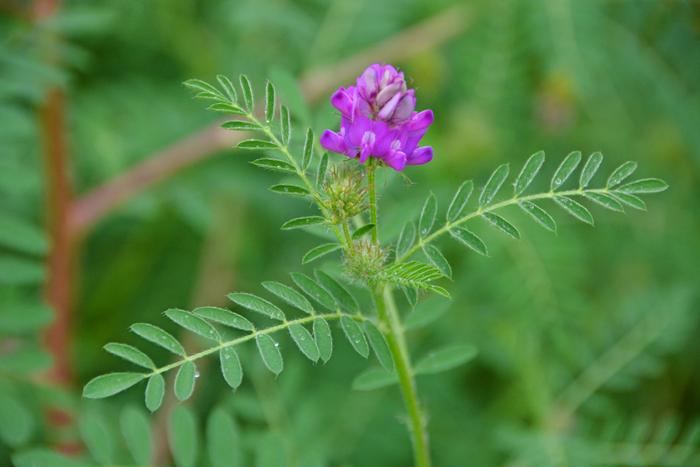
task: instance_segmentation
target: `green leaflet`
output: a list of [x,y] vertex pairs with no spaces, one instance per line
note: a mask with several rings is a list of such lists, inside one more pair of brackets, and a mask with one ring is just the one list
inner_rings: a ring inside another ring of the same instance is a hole
[[123,391],[136,384],[146,377],[144,373],[122,372],[111,373],[98,376],[89,381],[83,388],[83,397],[95,399],[108,397]]
[[529,201],[519,201],[519,207],[539,224],[551,232],[556,233],[557,228],[556,223],[552,217],[543,209],[537,205]]
[[457,191],[453,197],[447,211],[446,217],[448,222],[454,222],[462,213],[473,191],[473,180],[467,180],[461,184]]
[[178,405],[173,409],[168,422],[168,442],[174,460],[177,467],[195,467],[199,456],[198,422],[195,413],[188,407],[184,405]]
[[236,389],[240,386],[243,377],[243,373],[240,361],[238,355],[233,346],[222,347],[219,353],[221,371],[225,381],[232,389]]
[[323,155],[319,164],[316,176],[316,186],[321,186],[325,179],[328,163],[329,156],[327,152],[323,154]]
[[413,244],[415,240],[416,235],[416,231],[415,226],[413,222],[407,222],[404,226],[399,236],[396,247],[396,256],[397,258],[401,257],[410,249]]
[[269,190],[275,193],[288,195],[295,196],[306,196],[310,194],[307,189],[296,185],[282,184],[278,184],[270,187]]
[[333,298],[340,309],[350,313],[355,313],[359,312],[359,305],[354,296],[341,284],[331,276],[323,271],[316,269],[315,274],[317,280],[326,291],[328,291]]
[[581,172],[579,182],[579,186],[582,190],[587,187],[591,180],[598,170],[603,160],[603,155],[599,152],[595,152],[590,155],[585,164]]
[[573,151],[564,159],[552,177],[550,186],[552,191],[554,191],[564,184],[569,177],[576,169],[580,163],[582,156],[580,151]]
[[256,338],[256,342],[259,353],[266,367],[272,372],[277,375],[283,370],[283,361],[282,356],[279,350],[279,344],[272,339],[273,338],[266,334],[259,334]]
[[352,387],[353,390],[363,391],[374,390],[393,385],[398,383],[398,378],[396,374],[388,371],[383,368],[370,368],[361,373],[353,380]]
[[207,454],[212,467],[238,467],[242,466],[242,454],[240,434],[234,420],[224,408],[221,406],[214,409],[210,414],[207,420],[206,430],[207,446]]
[[457,227],[450,230],[450,235],[461,243],[469,248],[474,251],[484,256],[488,256],[488,250],[484,242],[476,235],[470,231],[463,228]]
[[353,232],[351,237],[354,241],[360,238],[370,232],[375,228],[375,225],[371,223],[362,226]]
[[315,140],[313,130],[308,127],[304,143],[303,152],[302,165],[302,169],[305,170],[308,168],[312,160],[314,143]]
[[528,158],[516,179],[514,183],[514,191],[515,195],[519,195],[525,191],[539,172],[545,160],[545,155],[544,151],[538,151]]
[[554,198],[555,202],[571,215],[580,220],[590,225],[594,225],[594,221],[592,215],[585,206],[576,201],[571,198],[563,196],[558,197]]
[[451,267],[449,263],[440,250],[435,246],[431,244],[423,245],[423,251],[430,263],[438,269],[445,277],[452,278],[452,271]]
[[315,301],[330,311],[336,311],[335,299],[330,295],[328,291],[322,287],[311,278],[301,273],[291,273],[292,281],[305,293]]
[[274,85],[269,81],[267,81],[265,91],[265,118],[266,122],[270,123],[274,119],[276,104],[276,93]]
[[253,161],[250,163],[256,166],[265,169],[285,173],[296,173],[294,166],[287,162],[277,159],[271,158],[261,158]]
[[226,326],[245,331],[253,331],[255,326],[246,318],[237,313],[230,311],[230,310],[218,307],[207,306],[197,308],[192,312],[196,315],[208,320],[213,321]]
[[418,361],[415,366],[415,374],[433,374],[449,370],[465,363],[474,358],[478,352],[475,347],[467,345],[458,345],[444,348],[430,353]]
[[240,131],[259,130],[260,126],[253,122],[241,120],[232,120],[222,123],[221,126],[222,128],[235,131]]
[[613,188],[621,183],[633,173],[636,171],[638,164],[634,161],[627,161],[615,169],[608,178],[606,185],[606,188]]
[[175,323],[188,330],[205,338],[218,342],[221,340],[221,337],[216,329],[210,324],[201,318],[183,310],[177,309],[169,309],[165,311],[165,315]]
[[632,207],[639,210],[646,211],[647,209],[646,203],[642,199],[635,195],[627,193],[616,191],[611,193],[611,195],[625,205]]
[[520,234],[517,228],[509,222],[504,218],[498,215],[493,213],[488,212],[483,214],[482,213],[482,217],[491,225],[512,238],[516,239],[520,239]]
[[508,164],[502,164],[494,170],[479,196],[479,206],[483,207],[491,203],[505,181],[509,174],[509,168]]
[[431,231],[434,224],[437,213],[437,201],[433,193],[431,193],[426,200],[424,204],[420,215],[419,222],[419,228],[420,236],[423,237],[427,236]]
[[235,87],[231,81],[227,76],[218,74],[216,78],[219,84],[224,90],[228,98],[231,103],[236,103],[238,100],[237,92]]
[[120,428],[128,449],[135,462],[140,465],[147,465],[151,462],[152,448],[153,444],[151,430],[150,421],[148,417],[142,410],[132,406],[128,406],[120,413]]
[[147,323],[137,323],[132,325],[130,329],[139,336],[149,341],[166,349],[175,354],[182,356],[186,356],[185,350],[182,346],[172,335],[160,328]]
[[394,366],[391,354],[384,336],[378,328],[370,321],[365,321],[363,324],[366,335],[369,341],[370,345],[382,367],[389,371],[393,371]]
[[247,139],[238,143],[237,148],[241,149],[252,150],[274,149],[278,146],[274,143],[266,140],[254,139]]
[[246,75],[242,74],[239,77],[240,84],[242,91],[245,107],[248,112],[252,112],[254,107],[254,96],[251,85],[250,81]]
[[315,313],[312,305],[303,295],[287,285],[273,281],[267,281],[262,283],[263,287],[284,301],[304,312],[311,315]]
[[164,397],[165,389],[165,382],[163,377],[159,372],[151,376],[148,381],[145,392],[145,404],[149,411],[154,412],[161,406]]
[[347,316],[341,316],[340,321],[341,327],[346,337],[352,346],[362,357],[367,358],[369,354],[369,347],[363,331],[357,322],[353,319]]
[[155,365],[151,358],[140,350],[128,344],[116,343],[108,343],[103,347],[106,351],[142,367],[149,369],[154,369]]
[[620,212],[624,212],[624,208],[620,202],[612,196],[604,193],[590,192],[585,193],[585,197],[604,207],[613,211]]
[[280,112],[281,137],[283,144],[287,145],[291,138],[291,119],[289,110],[286,106],[282,106]]
[[313,332],[319,352],[319,356],[324,363],[327,363],[331,358],[333,347],[333,341],[330,327],[327,321],[323,318],[316,318],[313,323]]
[[326,222],[326,218],[319,216],[306,216],[292,219],[284,223],[281,227],[282,230],[288,230],[306,227],[309,226],[322,224]]
[[290,325],[288,329],[293,340],[301,352],[309,359],[314,362],[318,361],[319,357],[319,350],[315,340],[309,331],[301,324],[296,323]]
[[668,188],[668,184],[663,180],[655,178],[647,178],[634,181],[621,186],[617,189],[619,192],[623,192],[627,194],[636,194],[655,193],[664,191]]
[[229,299],[240,306],[264,315],[272,319],[283,321],[285,320],[285,316],[283,312],[279,307],[260,297],[249,293],[242,293],[231,293],[227,295]]
[[195,364],[191,361],[187,359],[180,367],[176,375],[174,386],[174,391],[178,400],[183,401],[187,400],[192,394],[194,390],[195,380],[198,374]]
[[341,248],[341,245],[336,243],[325,243],[317,246],[308,251],[302,258],[302,264],[306,264]]

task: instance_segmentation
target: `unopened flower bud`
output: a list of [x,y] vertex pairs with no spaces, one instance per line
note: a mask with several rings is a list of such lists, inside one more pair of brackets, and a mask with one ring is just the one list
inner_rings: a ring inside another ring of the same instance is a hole
[[341,223],[359,214],[365,210],[367,206],[366,193],[361,173],[354,167],[345,164],[340,167],[332,167],[327,178],[323,186],[323,190],[326,196],[331,217],[331,221],[335,224]]
[[352,251],[345,256],[345,267],[349,276],[364,283],[370,283],[374,282],[377,276],[384,266],[388,256],[386,251],[382,249],[379,245],[369,240],[360,240],[354,242]]

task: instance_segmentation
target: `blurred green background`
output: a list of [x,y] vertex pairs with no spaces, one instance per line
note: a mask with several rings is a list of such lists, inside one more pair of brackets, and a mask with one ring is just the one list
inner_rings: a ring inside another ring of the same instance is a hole
[[[225,294],[234,290],[259,291],[261,280],[288,280],[287,272],[301,270],[300,256],[319,240],[307,233],[279,231],[285,219],[309,212],[306,204],[270,194],[265,188],[278,178],[248,164],[256,155],[223,148],[135,194],[75,239],[73,272],[61,281],[73,293],[67,359],[72,370],[68,378],[54,377],[43,337],[52,315],[44,303],[47,259],[56,243],[51,230],[48,152],[62,138],[69,183],[76,199],[143,162],[159,150],[216,122],[181,84],[186,78],[247,73],[260,93],[266,77],[282,80],[282,95],[299,113],[297,132],[308,122],[319,132],[338,123],[325,97],[306,108],[293,81],[321,69],[333,79],[338,63],[433,18],[455,32],[422,51],[407,42],[397,63],[417,88],[419,109],[434,108],[436,120],[425,140],[436,149],[433,163],[405,171],[408,178],[384,177],[381,188],[382,238],[394,237],[405,220],[417,213],[427,192],[434,191],[444,208],[461,180],[474,178],[479,186],[499,163],[510,162],[514,171],[536,150],[546,150],[549,174],[570,150],[605,153],[604,173],[630,158],[640,162],[639,175],[667,179],[671,189],[648,200],[649,210],[618,215],[595,208],[595,229],[557,213],[559,235],[551,235],[513,211],[524,238],[517,242],[489,233],[490,258],[482,258],[446,241],[443,249],[455,268],[451,303],[430,300],[418,306],[445,308],[441,319],[409,334],[415,354],[449,343],[473,343],[481,350],[477,360],[458,370],[418,380],[428,413],[436,466],[700,465],[699,289],[700,231],[700,3],[687,0],[385,0],[273,0],[197,0],[43,1],[3,0],[0,11],[0,465],[47,465],[77,465],[77,459],[102,465],[136,465],[120,428],[128,410],[142,410],[141,391],[131,390],[107,402],[89,403],[79,399],[80,386],[97,374],[127,368],[100,348],[108,341],[136,342],[127,327],[136,320],[166,325],[163,309],[225,304]],[[174,414],[192,433],[168,431],[171,403],[152,418],[154,463],[169,466],[173,458],[168,447],[197,439],[197,457],[174,452],[178,466],[212,465],[205,452],[215,446],[211,415],[216,407],[236,421],[225,448],[233,448],[230,466],[407,466],[412,462],[398,389],[352,392],[351,381],[367,365],[338,338],[334,357],[326,366],[313,366],[288,346],[285,372],[277,380],[265,371],[250,347],[242,355],[248,380],[232,395],[212,368],[204,368],[194,398]],[[66,121],[56,127],[45,116],[51,92],[59,92],[63,100],[54,108]],[[79,457],[61,464],[45,448]]]

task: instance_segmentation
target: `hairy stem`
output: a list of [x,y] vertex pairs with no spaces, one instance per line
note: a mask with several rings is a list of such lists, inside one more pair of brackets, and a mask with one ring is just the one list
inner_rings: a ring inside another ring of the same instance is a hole
[[446,222],[443,226],[424,238],[420,238],[416,244],[405,252],[401,257],[397,258],[396,262],[400,262],[404,261],[420,250],[426,245],[442,235],[448,232],[453,228],[462,224],[485,213],[491,212],[524,201],[532,201],[542,199],[552,199],[563,196],[585,196],[586,193],[599,193],[608,194],[614,191],[606,188],[596,189],[582,189],[578,189],[556,192],[549,192],[530,195],[520,197],[519,196],[483,207],[460,218],[452,222]]
[[346,221],[342,223],[342,228],[346,243],[348,252],[352,250],[353,246],[352,239],[347,221]]
[[380,286],[375,289],[374,296],[378,316],[387,329],[387,341],[399,380],[399,383],[404,401],[409,417],[409,426],[411,434],[414,454],[415,467],[430,467],[431,463],[425,419],[419,401],[408,349],[405,340],[404,333],[394,301],[391,289],[387,286]]
[[378,237],[377,230],[378,232],[377,217],[376,190],[375,175],[375,170],[376,166],[370,157],[367,168],[367,178],[369,198],[370,222],[375,226],[371,233],[373,243],[378,244]]

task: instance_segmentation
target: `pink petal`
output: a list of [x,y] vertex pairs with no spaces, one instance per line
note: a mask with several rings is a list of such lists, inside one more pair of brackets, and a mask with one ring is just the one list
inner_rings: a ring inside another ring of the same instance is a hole
[[422,165],[427,163],[431,161],[433,157],[433,149],[429,146],[425,146],[417,149],[408,157],[406,163],[409,165]]
[[401,151],[392,151],[382,158],[384,162],[395,170],[400,171],[404,170],[407,162],[406,154]]
[[345,143],[343,136],[330,130],[325,130],[322,134],[320,138],[320,144],[326,149],[332,152],[341,153],[345,153],[347,150],[347,146]]
[[353,113],[354,101],[349,94],[346,89],[341,87],[332,95],[331,100],[331,104],[345,116],[347,117],[351,117]]

